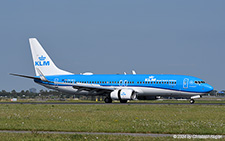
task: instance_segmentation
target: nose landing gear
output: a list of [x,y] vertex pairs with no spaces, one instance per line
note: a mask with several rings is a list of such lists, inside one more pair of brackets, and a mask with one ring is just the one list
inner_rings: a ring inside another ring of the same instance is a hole
[[190,99],[190,104],[192,104],[196,101],[194,99]]

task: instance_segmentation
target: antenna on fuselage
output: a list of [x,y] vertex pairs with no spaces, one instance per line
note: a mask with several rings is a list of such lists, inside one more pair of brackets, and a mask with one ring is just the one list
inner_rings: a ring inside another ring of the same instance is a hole
[[136,75],[136,74],[135,70],[132,70],[132,74],[135,75]]

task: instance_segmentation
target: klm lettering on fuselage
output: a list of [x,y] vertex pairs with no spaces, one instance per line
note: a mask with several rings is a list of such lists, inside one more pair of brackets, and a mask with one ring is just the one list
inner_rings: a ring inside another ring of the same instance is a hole
[[46,56],[45,58],[42,54],[42,56],[38,57],[39,61],[35,61],[35,66],[49,66],[50,65],[50,61],[44,61],[46,60]]
[[156,81],[156,77],[155,79],[154,76],[150,76],[147,78],[145,78],[145,81]]

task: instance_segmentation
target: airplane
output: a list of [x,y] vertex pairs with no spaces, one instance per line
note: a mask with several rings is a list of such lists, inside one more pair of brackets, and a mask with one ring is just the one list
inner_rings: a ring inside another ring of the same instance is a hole
[[45,87],[59,91],[76,95],[82,95],[103,96],[107,97],[104,99],[105,103],[112,103],[113,100],[118,100],[122,103],[125,103],[129,100],[155,100],[161,97],[180,97],[184,98],[189,99],[192,105],[195,101],[194,99],[201,98],[203,94],[207,94],[213,90],[213,87],[203,81],[203,80],[196,77],[184,75],[158,74],[137,74],[133,69],[132,74],[94,74],[90,72],[83,73],[79,74],[75,74],[58,68],[43,48],[36,38],[29,38],[29,41],[32,55],[35,72],[36,76],[32,76],[10,73],[11,75],[33,79],[37,83]]

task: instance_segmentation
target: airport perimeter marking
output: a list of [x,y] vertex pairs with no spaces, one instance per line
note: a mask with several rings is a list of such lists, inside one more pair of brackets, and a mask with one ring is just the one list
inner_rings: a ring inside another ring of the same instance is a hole
[[73,132],[57,131],[25,131],[19,130],[21,131],[13,130],[0,130],[0,133],[26,133],[43,134],[79,134],[96,135],[116,135],[133,136],[143,136],[160,137],[165,137],[182,138],[189,138],[187,139],[194,138],[200,138],[204,139],[208,138],[217,139],[225,138],[225,135],[198,135],[182,134],[162,134],[146,133],[117,133],[101,132]]

